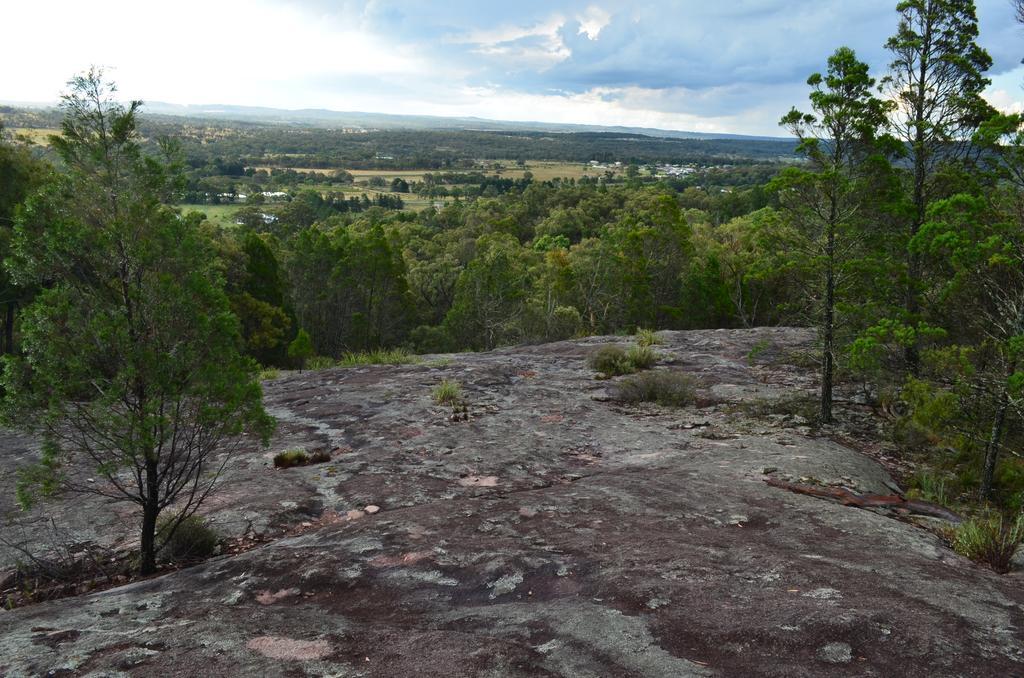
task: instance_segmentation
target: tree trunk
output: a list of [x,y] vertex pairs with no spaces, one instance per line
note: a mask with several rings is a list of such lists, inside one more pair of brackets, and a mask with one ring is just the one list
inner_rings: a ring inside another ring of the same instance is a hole
[[986,500],[991,498],[995,470],[998,459],[998,455],[1005,424],[1006,417],[1009,406],[1009,395],[1005,386],[1001,390],[997,408],[988,440],[986,444],[984,466],[980,491],[981,499]]
[[834,197],[830,209],[830,219],[827,227],[825,287],[824,304],[821,330],[823,343],[820,402],[820,418],[822,424],[830,424],[833,420],[832,408],[835,342],[835,274],[836,222],[838,218],[838,207]]
[[159,512],[159,487],[157,473],[157,465],[155,461],[146,460],[146,479],[147,491],[143,508],[143,516],[140,546],[140,566],[139,570],[141,575],[149,575],[156,571],[156,545],[155,541],[156,525]]
[[834,351],[835,338],[834,325],[834,273],[830,261],[826,279],[826,290],[823,329],[823,346],[821,384],[820,403],[821,408],[820,415],[822,424],[832,423],[833,417],[832,411],[833,397]]

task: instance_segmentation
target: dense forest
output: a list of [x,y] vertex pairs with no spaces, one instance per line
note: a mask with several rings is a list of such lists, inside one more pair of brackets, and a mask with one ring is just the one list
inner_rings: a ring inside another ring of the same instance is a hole
[[[972,2],[901,2],[897,31],[887,43],[892,65],[877,81],[850,48],[839,48],[810,80],[807,113],[794,109],[781,124],[798,139],[801,162],[778,162],[793,150],[788,143],[659,139],[634,135],[419,131],[346,134],[326,129],[251,125],[186,129],[180,121],[150,120],[115,102],[97,72],[79,83],[91,96],[71,95],[62,109],[64,138],[52,167],[38,149],[7,139],[0,148],[0,224],[5,228],[5,351],[15,355],[43,341],[39,335],[60,318],[44,315],[41,304],[60,303],[50,290],[116,270],[119,259],[106,240],[90,241],[88,201],[110,198],[104,191],[70,192],[67,182],[95,170],[113,145],[136,145],[141,153],[134,185],[141,197],[126,209],[158,215],[169,239],[178,228],[210,259],[204,277],[220,290],[237,324],[239,350],[263,366],[295,367],[377,349],[400,348],[415,354],[487,349],[520,342],[546,342],[584,335],[668,329],[806,325],[819,329],[820,351],[808,365],[821,371],[820,425],[832,420],[837,385],[892,416],[891,436],[901,447],[931,457],[935,475],[920,484],[947,499],[975,493],[1016,510],[1024,503],[1024,467],[1017,458],[1024,443],[1024,141],[1021,116],[997,114],[981,97],[991,59],[979,46]],[[301,189],[295,168],[464,169],[495,158],[647,163],[656,161],[732,165],[744,181],[661,179],[632,172],[612,180],[497,180],[482,173],[458,180],[479,188],[415,213],[398,202],[343,199],[319,188]],[[276,176],[250,170],[256,164],[294,168],[288,201],[272,209],[251,205],[231,228],[212,224],[201,211],[173,207],[206,176],[234,176],[255,186]],[[89,249],[111,269],[71,269],[30,253],[33,241],[74,220],[74,247]],[[44,369],[31,361],[8,361],[7,387],[28,377],[16,370]]]

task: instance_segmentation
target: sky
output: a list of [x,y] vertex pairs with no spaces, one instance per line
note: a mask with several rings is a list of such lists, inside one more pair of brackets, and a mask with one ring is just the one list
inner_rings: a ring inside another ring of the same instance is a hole
[[[792,106],[807,107],[807,75],[823,69],[827,58],[840,45],[852,47],[880,78],[889,59],[883,44],[896,28],[895,0],[663,0],[651,3],[604,0],[445,0],[51,0],[2,3],[0,18],[5,26],[0,44],[0,101],[54,102],[71,76],[93,65],[103,66],[124,98],[184,104],[221,104],[449,116],[475,116],[489,119],[651,127],[705,132],[780,135],[778,120]],[[986,97],[1001,110],[1024,111],[1024,29],[1014,21],[1010,0],[977,0],[982,44],[995,60]]]

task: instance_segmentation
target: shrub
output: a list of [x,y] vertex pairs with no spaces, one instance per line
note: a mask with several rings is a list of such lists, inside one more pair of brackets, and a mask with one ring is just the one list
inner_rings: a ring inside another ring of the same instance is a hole
[[681,407],[694,403],[696,396],[696,382],[692,376],[678,371],[651,371],[629,376],[616,385],[615,398],[620,401],[628,403],[653,402],[667,406]]
[[215,554],[219,540],[219,536],[208,524],[203,518],[197,515],[192,515],[183,520],[174,527],[178,517],[174,516],[163,519],[157,529],[158,540],[163,541],[160,553],[161,557],[167,561],[177,563],[206,558]]
[[635,337],[636,342],[638,346],[645,347],[664,344],[663,341],[654,330],[648,329],[638,328]]
[[290,449],[275,455],[273,462],[275,467],[284,469],[289,468],[325,462],[330,460],[331,456],[329,452],[325,450],[319,450],[309,453],[301,449]]
[[627,360],[632,364],[634,371],[648,369],[654,366],[657,362],[658,357],[654,350],[648,345],[639,345],[631,347],[627,353]]
[[460,385],[457,381],[445,379],[434,389],[432,395],[434,402],[440,405],[455,405],[462,400],[462,390]]
[[999,515],[989,515],[967,521],[958,526],[953,534],[952,545],[956,552],[977,562],[989,565],[995,572],[1004,573],[1009,571],[1012,557],[1024,537],[1024,516],[1018,515],[1015,520],[1008,520]]
[[635,368],[626,351],[616,345],[606,345],[593,352],[588,358],[588,364],[591,368],[607,377],[633,373]]

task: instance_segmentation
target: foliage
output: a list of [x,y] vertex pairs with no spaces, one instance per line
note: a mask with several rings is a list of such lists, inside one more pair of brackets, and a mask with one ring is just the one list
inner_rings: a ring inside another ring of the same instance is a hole
[[457,381],[453,380],[443,379],[437,387],[432,391],[432,398],[435,403],[439,405],[457,405],[463,400],[463,394],[461,386]]
[[631,375],[618,382],[615,387],[615,400],[628,403],[653,402],[664,406],[683,407],[692,404],[696,397],[696,380],[688,374],[677,371],[654,370]]
[[1001,515],[985,515],[964,522],[955,529],[952,541],[953,547],[956,552],[977,562],[987,565],[1000,574],[1009,572],[1012,558],[1024,537],[1024,515],[1019,515],[1012,520]]

